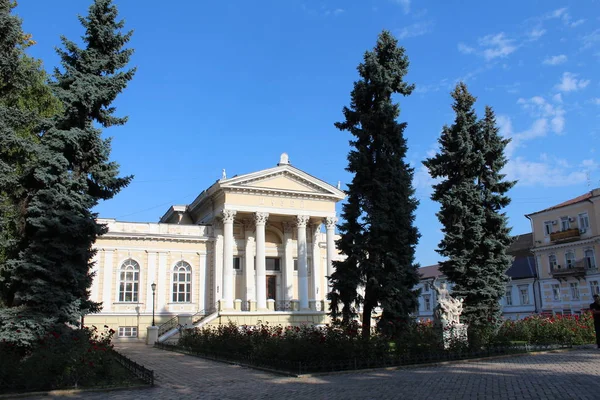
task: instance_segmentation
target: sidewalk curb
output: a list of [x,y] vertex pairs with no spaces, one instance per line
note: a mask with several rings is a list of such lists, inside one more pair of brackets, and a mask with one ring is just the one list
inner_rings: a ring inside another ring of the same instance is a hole
[[148,389],[154,388],[149,385],[133,385],[131,386],[124,386],[104,388],[93,388],[71,389],[60,389],[48,391],[26,392],[0,394],[0,399],[6,399],[25,398],[37,396],[62,396],[98,392],[108,392],[125,390]]

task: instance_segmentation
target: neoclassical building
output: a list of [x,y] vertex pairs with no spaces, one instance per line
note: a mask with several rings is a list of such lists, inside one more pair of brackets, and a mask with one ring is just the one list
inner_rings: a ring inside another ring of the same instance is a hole
[[345,198],[343,191],[292,166],[285,152],[275,167],[231,178],[223,177],[201,193],[189,205],[172,205],[157,223],[136,223],[102,219],[109,231],[96,241],[95,276],[91,290],[91,299],[104,303],[101,313],[84,316],[86,325],[108,325],[117,331],[120,337],[144,337],[148,326],[152,324],[153,310],[156,326],[166,323],[161,335],[178,323],[195,324],[232,321],[250,324],[261,322],[293,324],[300,323],[322,323],[326,321],[325,301],[328,290],[327,276],[332,273],[332,262],[338,257],[335,245],[336,203]]

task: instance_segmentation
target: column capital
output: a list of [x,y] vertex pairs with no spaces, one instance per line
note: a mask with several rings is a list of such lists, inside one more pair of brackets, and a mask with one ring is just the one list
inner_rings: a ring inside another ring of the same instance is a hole
[[235,216],[237,212],[234,210],[223,210],[222,213],[223,223],[233,223],[234,221]]
[[297,219],[296,223],[298,227],[300,227],[305,228],[310,218],[310,216],[306,215],[297,215]]
[[325,224],[327,229],[334,229],[338,221],[338,218],[336,217],[327,217],[323,219],[323,221]]
[[269,215],[268,213],[260,212],[256,212],[255,215],[255,224],[258,225],[265,225],[268,219]]

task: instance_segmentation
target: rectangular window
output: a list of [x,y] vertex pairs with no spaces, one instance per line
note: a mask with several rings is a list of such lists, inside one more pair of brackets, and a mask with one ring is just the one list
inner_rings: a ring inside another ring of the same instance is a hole
[[570,283],[571,297],[572,300],[579,300],[580,296],[579,293],[579,289],[577,281],[572,283]]
[[545,221],[544,224],[544,232],[545,236],[549,236],[552,232],[553,228],[552,227],[552,221]]
[[590,284],[591,292],[592,296],[596,294],[600,294],[600,287],[598,281],[591,281]]
[[429,283],[425,283],[423,286],[423,291],[427,293],[430,292],[430,285]]
[[568,216],[564,216],[566,217],[561,217],[561,230],[564,231],[570,229],[570,225]]
[[236,270],[241,270],[241,261],[240,257],[234,257],[233,260],[233,269]]
[[269,271],[280,271],[280,259],[278,258],[266,258],[265,263],[266,261],[266,270]]
[[119,328],[119,332],[118,336],[121,337],[137,337],[137,327],[133,326],[120,326]]
[[585,265],[588,269],[594,269],[596,268],[596,264],[594,250],[592,249],[588,249],[584,251],[584,255]]
[[578,214],[579,225],[579,229],[582,233],[588,230],[589,228],[589,220],[588,213],[586,212],[584,213],[582,213]]
[[431,302],[430,295],[425,295],[424,297],[423,295],[424,301],[424,305],[425,311],[431,311]]
[[550,271],[552,271],[556,269],[557,267],[557,260],[556,255],[552,254],[548,256],[549,260],[549,263]]
[[561,292],[560,294],[560,284],[552,284],[553,299],[556,301],[560,301],[561,297],[560,299]]
[[519,285],[519,290],[521,305],[526,305],[530,304],[529,301],[529,293],[528,286],[526,285],[521,285],[520,287]]
[[565,254],[565,260],[566,268],[573,268],[575,265],[575,255],[573,251],[567,251]]
[[293,267],[294,271],[298,271],[298,261],[297,259],[293,259]]
[[512,299],[512,288],[513,287],[509,286],[506,288],[505,297],[505,302],[507,306],[511,306],[513,304]]

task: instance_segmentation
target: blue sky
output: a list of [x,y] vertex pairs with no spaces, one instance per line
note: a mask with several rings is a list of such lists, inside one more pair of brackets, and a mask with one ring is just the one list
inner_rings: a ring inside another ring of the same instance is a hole
[[[104,133],[114,138],[112,158],[120,164],[123,174],[135,174],[135,181],[113,199],[98,206],[99,216],[131,221],[157,221],[171,204],[186,204],[220,177],[224,167],[229,177],[275,166],[281,152],[289,152],[291,164],[332,184],[349,182],[351,177],[346,171],[349,133],[337,131],[332,123],[341,120],[364,52],[374,46],[379,31],[389,29],[405,48],[411,64],[406,80],[417,85],[413,95],[400,99],[400,121],[407,121],[408,159],[416,169],[414,182],[420,203],[416,221],[422,235],[415,260],[427,266],[441,259],[435,250],[442,236],[437,218],[438,205],[429,200],[432,181],[420,162],[435,151],[441,127],[453,121],[449,91],[462,79],[478,99],[477,108],[481,116],[486,103],[494,108],[503,134],[514,139],[508,150],[510,161],[504,172],[520,182],[511,190],[512,204],[506,209],[514,235],[531,231],[525,215],[579,195],[600,185],[600,1],[468,1],[454,2],[403,0],[320,1],[296,0],[197,2],[180,2],[116,0],[121,16],[135,33],[129,46],[136,50],[131,63],[138,67],[137,75],[115,103],[119,114],[130,118],[126,126],[111,128]],[[49,71],[59,64],[53,48],[60,45],[60,34],[76,41],[84,33],[75,15],[85,13],[90,2],[79,0],[21,1],[16,11],[24,20],[24,28],[37,42],[29,54],[42,59]]]

